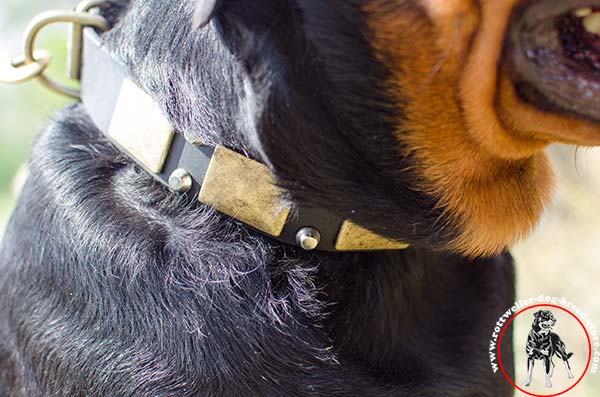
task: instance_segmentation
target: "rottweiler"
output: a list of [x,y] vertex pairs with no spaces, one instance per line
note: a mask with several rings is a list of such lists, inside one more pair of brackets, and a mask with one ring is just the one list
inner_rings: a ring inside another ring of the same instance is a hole
[[[508,248],[532,230],[551,195],[552,173],[544,148],[554,142],[588,146],[600,144],[598,93],[600,81],[597,0],[138,0],[103,5],[100,10],[112,27],[101,38],[103,48],[152,99],[177,134],[255,161],[268,169],[292,208],[315,208],[348,220],[368,233],[411,245],[403,250],[309,251],[266,235],[236,218],[167,188],[103,134],[89,115],[97,109],[75,104],[57,114],[31,149],[30,173],[7,228],[0,251],[0,395],[21,396],[199,396],[363,395],[368,396],[511,396],[514,388],[490,369],[488,343],[498,318],[514,303],[514,270]],[[506,372],[513,374],[511,343],[502,344]],[[106,90],[109,77],[97,79],[98,90]],[[217,187],[236,187],[224,178]],[[154,143],[142,136],[137,143]]]
[[545,368],[546,380],[545,386],[548,388],[552,387],[551,379],[553,374],[554,364],[552,360],[555,354],[563,361],[569,379],[573,379],[574,377],[568,360],[573,356],[573,353],[567,353],[565,344],[557,334],[552,332],[556,320],[552,312],[547,310],[541,310],[534,313],[534,320],[532,324],[532,328],[528,336],[526,346],[526,351],[528,358],[527,365],[528,373],[526,382],[523,384],[527,387],[531,385],[534,365],[536,360],[543,360]]

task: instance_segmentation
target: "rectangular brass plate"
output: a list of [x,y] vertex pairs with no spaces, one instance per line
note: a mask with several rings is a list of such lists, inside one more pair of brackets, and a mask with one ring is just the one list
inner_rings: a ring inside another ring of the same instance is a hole
[[396,250],[408,248],[408,244],[398,242],[378,235],[346,219],[341,228],[336,243],[336,250],[341,251],[381,250]]
[[172,127],[169,122],[164,116],[161,110],[151,97],[143,90],[130,80],[125,80],[121,87],[120,93],[109,129],[109,134],[112,139],[151,172],[158,173],[162,171],[174,134]]
[[199,195],[199,201],[243,222],[263,232],[275,237],[280,237],[290,211],[290,206],[281,200],[281,190],[276,186],[274,177],[268,168],[262,164],[221,146],[216,146]]

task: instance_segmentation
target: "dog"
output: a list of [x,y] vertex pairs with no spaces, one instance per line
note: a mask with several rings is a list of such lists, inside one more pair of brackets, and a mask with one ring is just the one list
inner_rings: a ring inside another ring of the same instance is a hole
[[[193,136],[210,146],[220,145],[266,165],[292,205],[323,209],[389,239],[410,243],[409,249],[372,252],[309,252],[268,237],[231,217],[166,189],[100,132],[80,103],[57,114],[33,145],[28,176],[0,248],[0,396],[82,395],[89,396],[317,396],[511,396],[514,388],[489,369],[489,339],[498,319],[514,301],[514,268],[508,249],[534,227],[551,194],[552,172],[544,149],[553,142],[590,146],[600,144],[593,69],[594,36],[581,1],[444,0],[139,0],[100,8],[112,28],[102,36],[103,45],[162,110],[176,132]],[[501,351],[506,371],[513,375],[511,333],[507,330]]]
[[552,359],[555,354],[563,361],[569,379],[573,379],[574,377],[568,360],[572,357],[573,353],[567,353],[565,345],[559,336],[555,333],[551,332],[556,322],[556,320],[552,312],[547,310],[541,310],[534,313],[534,319],[531,330],[527,338],[526,351],[528,356],[527,367],[528,372],[527,379],[523,386],[529,387],[531,384],[534,365],[536,360],[543,360],[545,368],[546,378],[546,387],[551,389],[552,385],[551,379],[553,374],[554,364]]

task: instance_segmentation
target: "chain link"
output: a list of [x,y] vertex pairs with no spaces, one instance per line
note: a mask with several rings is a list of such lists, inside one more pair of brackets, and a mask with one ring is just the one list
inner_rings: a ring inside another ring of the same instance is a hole
[[90,13],[91,9],[102,5],[104,1],[92,0],[85,0],[74,11],[54,10],[41,13],[30,22],[26,30],[24,44],[24,55],[7,62],[0,63],[0,83],[11,84],[19,84],[36,79],[50,89],[61,94],[78,99],[80,98],[80,90],[62,84],[48,77],[45,72],[52,60],[51,54],[45,50],[36,50],[37,37],[42,30],[49,25],[57,23],[71,23],[72,27],[69,43],[70,52],[69,67],[69,76],[75,79],[79,79],[79,72],[81,61],[81,38],[84,27],[94,27],[105,32],[109,27],[107,21],[101,16]]
[[23,56],[14,58],[11,60],[0,61],[0,83],[7,84],[21,84],[26,82],[37,76],[41,75],[49,65],[52,59],[50,53],[44,50],[36,50],[33,55],[34,62],[26,62],[25,57]]

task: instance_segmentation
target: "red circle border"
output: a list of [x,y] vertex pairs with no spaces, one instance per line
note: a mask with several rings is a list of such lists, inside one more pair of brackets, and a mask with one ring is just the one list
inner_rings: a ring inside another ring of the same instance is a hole
[[[507,381],[516,389],[528,395],[536,397],[553,397],[561,395],[571,390],[580,383],[587,373],[591,362],[592,354],[592,347],[590,335],[582,321],[573,313],[569,310],[561,306],[552,304],[538,304],[523,308],[519,311],[511,316],[503,327],[499,336],[498,345],[498,359],[500,367]],[[501,356],[501,348],[504,335],[508,327],[517,316],[526,311],[538,307],[551,307],[559,309],[569,314],[576,319],[583,329],[586,335],[588,343],[588,360],[585,369],[579,379],[574,384],[564,391],[554,394],[537,394],[529,392],[519,387],[507,373],[504,367]]]

